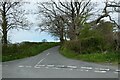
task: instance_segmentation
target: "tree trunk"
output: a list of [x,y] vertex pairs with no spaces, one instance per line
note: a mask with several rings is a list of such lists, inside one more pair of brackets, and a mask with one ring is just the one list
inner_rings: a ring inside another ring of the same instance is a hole
[[61,28],[60,37],[60,42],[63,43],[64,41],[64,34],[63,27]]
[[6,13],[6,11],[5,6],[6,2],[3,6],[2,19],[3,23],[2,21],[2,31],[3,29],[2,34],[3,32],[2,41],[3,45],[7,45],[7,26]]
[[64,40],[61,36],[60,38],[60,42],[63,43],[64,41]]
[[7,45],[8,44],[7,41],[8,43],[7,38],[7,31],[3,31],[2,41],[3,45]]
[[119,31],[117,35],[118,37],[118,38],[116,50],[119,51],[120,51],[120,33]]
[[115,38],[115,42],[116,46],[115,50],[118,51],[120,48],[120,32],[116,32],[115,36],[114,34]]

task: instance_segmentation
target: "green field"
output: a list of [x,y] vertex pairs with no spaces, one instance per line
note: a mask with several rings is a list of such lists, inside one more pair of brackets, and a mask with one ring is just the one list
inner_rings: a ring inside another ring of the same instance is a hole
[[24,58],[34,56],[41,53],[43,51],[52,47],[59,45],[59,43],[51,42],[45,42],[47,43],[41,42],[37,43],[33,42],[24,42],[26,43],[15,44],[11,44],[6,47],[4,45],[2,48],[2,60],[3,62],[13,60]]

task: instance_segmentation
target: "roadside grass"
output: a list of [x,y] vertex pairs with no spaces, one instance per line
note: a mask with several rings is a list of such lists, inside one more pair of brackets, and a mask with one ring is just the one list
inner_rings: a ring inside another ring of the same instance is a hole
[[80,60],[89,62],[102,63],[107,63],[118,64],[118,62],[120,63],[120,61],[117,60],[120,60],[118,59],[120,56],[118,53],[111,52],[107,53],[100,53],[86,54],[79,54],[73,51],[66,48],[60,48],[60,53],[64,56],[68,58],[70,58]]
[[45,50],[58,45],[60,44],[57,42],[46,42],[34,43],[28,42],[26,43],[16,44],[12,44],[6,47],[3,46],[2,49],[2,62],[14,60],[28,57],[34,56],[38,54],[39,54]]
[[0,62],[2,62],[2,45],[0,41]]
[[0,62],[2,62],[2,55],[0,53]]

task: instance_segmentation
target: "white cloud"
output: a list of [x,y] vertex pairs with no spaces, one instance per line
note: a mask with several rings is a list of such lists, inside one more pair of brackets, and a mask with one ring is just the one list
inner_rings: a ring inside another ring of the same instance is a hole
[[21,31],[13,30],[9,33],[13,33],[12,34],[8,36],[10,36],[10,41],[13,43],[17,43],[25,41],[36,42],[40,42],[44,39],[48,39],[46,40],[50,42],[51,41],[55,41],[54,38],[49,35],[47,34],[49,33],[44,32],[40,33],[40,32],[33,31],[35,30],[30,31],[20,30]]

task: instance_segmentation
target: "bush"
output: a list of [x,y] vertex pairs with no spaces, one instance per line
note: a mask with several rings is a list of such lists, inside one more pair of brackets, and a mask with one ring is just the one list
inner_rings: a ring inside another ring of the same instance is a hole
[[66,41],[63,46],[66,48],[67,48],[76,52],[80,53],[81,44],[79,40],[75,40],[73,41]]
[[104,43],[102,39],[103,38],[92,37],[88,37],[90,38],[83,38],[81,41],[81,52],[83,53],[87,53],[100,52],[104,51]]

